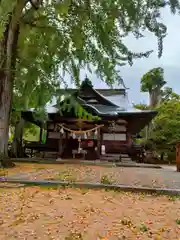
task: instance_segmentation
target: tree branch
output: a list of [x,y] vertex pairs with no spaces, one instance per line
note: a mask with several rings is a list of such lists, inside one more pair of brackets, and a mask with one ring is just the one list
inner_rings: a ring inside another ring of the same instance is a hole
[[37,1],[30,0],[31,5],[34,9],[35,7],[35,10],[38,10],[39,6],[37,6],[35,2]]
[[38,10],[40,6],[43,2],[43,0],[29,0],[29,1],[31,4],[34,9],[35,7],[35,10]]
[[42,16],[36,17],[34,17],[34,12],[38,11],[38,10],[41,6],[43,4],[43,0],[28,0],[28,1],[31,5],[32,6],[28,8],[27,11],[25,11],[21,18],[21,22],[25,23],[26,24],[30,24],[31,26],[31,23],[34,24],[34,22],[38,21],[41,17]]
[[47,28],[45,29],[50,29],[54,27],[43,25],[45,26],[41,25],[38,25],[32,22],[23,21],[23,24],[28,25],[32,27],[44,29]]

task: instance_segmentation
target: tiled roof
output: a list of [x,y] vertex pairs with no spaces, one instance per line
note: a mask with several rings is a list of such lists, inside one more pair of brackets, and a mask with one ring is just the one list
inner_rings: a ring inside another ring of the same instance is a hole
[[89,110],[96,115],[105,116],[109,115],[110,116],[117,116],[119,112],[125,111],[124,110],[124,109],[116,107],[117,106],[106,106],[102,104],[84,104],[83,107],[89,111]]

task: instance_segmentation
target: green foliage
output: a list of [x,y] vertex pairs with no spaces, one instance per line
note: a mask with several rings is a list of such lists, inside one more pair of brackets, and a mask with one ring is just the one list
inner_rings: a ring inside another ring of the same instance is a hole
[[161,102],[162,102],[166,101],[170,99],[177,98],[179,97],[178,94],[174,93],[173,92],[172,88],[168,87],[165,87],[161,92]]
[[[147,130],[149,130],[149,135],[147,140],[145,139],[146,135],[146,131],[144,128],[140,134],[144,137],[143,138],[137,141],[145,144],[149,148],[155,151],[159,154],[163,153],[164,152],[167,156],[167,160],[171,162],[171,161],[175,161],[175,149],[176,143],[180,141],[180,97],[177,93],[173,93],[171,89],[168,88],[164,90],[166,95],[167,91],[168,93],[165,98],[161,101],[159,106],[155,108],[158,112],[158,115],[152,120],[151,128]],[[148,109],[152,109],[148,106],[140,104],[139,104],[134,106],[137,108],[143,110]]]
[[144,75],[143,76],[141,80],[141,91],[144,92],[152,92],[152,91],[163,87],[166,83],[164,80],[164,71],[163,69],[159,67],[160,68],[155,68],[151,70]]
[[24,128],[24,139],[28,141],[39,141],[40,128],[35,125],[28,122],[26,122]]
[[110,185],[114,184],[113,183],[112,177],[107,175],[102,175],[100,181],[101,184]]
[[168,143],[166,144],[170,144],[174,143],[180,139],[180,131],[177,130],[180,128],[180,96],[179,99],[173,99],[163,103],[158,109],[159,113],[154,122],[155,128],[159,132],[154,132],[153,136],[159,139],[164,140]]
[[[79,84],[79,77],[80,69],[86,67],[91,70],[94,69],[98,75],[110,85],[118,78],[118,73],[115,67],[128,63],[132,64],[134,58],[148,57],[152,50],[143,53],[134,53],[127,48],[123,42],[123,38],[131,33],[137,38],[143,37],[143,33],[145,30],[150,32],[156,36],[158,40],[159,57],[162,53],[162,41],[166,34],[166,27],[161,21],[161,9],[166,6],[170,6],[171,12],[174,13],[179,9],[179,0],[171,0],[167,1],[163,0],[146,1],[140,0],[130,1],[132,0],[123,0],[112,1],[108,0],[92,1],[73,1],[68,0],[58,1],[42,1],[34,0],[35,9],[28,0],[25,6],[20,19],[20,33],[18,51],[20,70],[20,74],[25,75],[30,74],[32,81],[38,78],[39,82],[43,81],[43,70],[52,77],[54,70],[57,74],[57,69],[61,69],[64,72],[68,72],[73,78],[76,84]],[[17,3],[15,0],[1,0],[0,4],[1,28],[1,34],[4,31],[9,15],[13,10]]]
[[92,82],[90,81],[91,80],[86,77],[84,80],[83,82],[82,80],[81,87],[82,88],[88,86],[92,87],[93,88]]
[[141,79],[141,91],[144,92],[148,92],[149,94],[150,104],[148,104],[152,107],[154,107],[160,102],[162,94],[162,88],[166,83],[166,81],[164,81],[164,71],[163,69],[159,67],[160,68],[155,68],[151,70],[145,74],[143,76]]
[[176,222],[179,226],[180,224],[180,219],[176,219]]
[[[13,1],[1,0],[0,3],[0,40],[3,37],[4,31],[5,28],[7,23],[8,23],[9,18],[9,14],[8,13],[12,12],[16,3],[16,1],[12,0]],[[1,57],[0,60],[2,60]]]
[[81,119],[90,120],[100,120],[100,118],[89,113],[83,108],[76,98],[76,96],[70,95],[72,96],[67,96],[69,95],[65,96],[64,100],[58,99],[58,102],[56,107],[59,109],[61,115],[68,115],[66,114],[71,113]]
[[169,155],[171,155],[175,157],[175,145],[180,139],[180,96],[176,94],[172,94],[171,98],[168,100],[164,102],[157,108],[158,112],[158,116],[154,119],[153,123],[153,127],[151,131],[150,136],[151,142],[153,142],[154,146],[157,151],[161,152],[165,151]]
[[137,109],[142,110],[150,110],[151,108],[151,107],[145,104],[136,104],[133,106]]
[[145,232],[147,232],[149,230],[148,226],[144,225],[146,224],[141,224],[139,227],[140,231]]

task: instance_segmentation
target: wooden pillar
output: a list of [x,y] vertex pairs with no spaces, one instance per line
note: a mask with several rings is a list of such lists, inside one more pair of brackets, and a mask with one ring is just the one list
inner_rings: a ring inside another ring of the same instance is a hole
[[97,130],[97,151],[100,156],[101,153],[101,131],[99,127]]
[[103,133],[104,132],[100,131],[100,156],[102,154],[101,149],[101,148],[103,141]]
[[65,134],[66,142],[68,138],[68,132],[66,130]]
[[180,172],[180,143],[177,143],[176,146],[176,162],[177,168],[177,172]]
[[40,128],[39,141],[41,144],[42,142],[42,138],[43,132],[42,125]]
[[62,151],[62,134],[60,134],[60,138],[58,144],[58,156],[61,157]]

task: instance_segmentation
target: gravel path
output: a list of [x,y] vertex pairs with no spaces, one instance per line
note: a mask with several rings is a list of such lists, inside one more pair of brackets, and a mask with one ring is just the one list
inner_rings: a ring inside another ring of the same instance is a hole
[[[122,184],[134,186],[168,188],[176,189],[180,189],[180,173],[176,172],[174,167],[164,167],[161,169],[134,168],[130,168],[116,167],[108,168],[100,166],[95,166],[71,165],[66,165],[34,164],[28,164],[28,169],[26,165],[24,172],[23,171],[23,164],[17,165],[17,170],[16,174],[8,174],[9,177],[18,179],[19,178],[23,179],[40,180],[61,180],[73,182],[75,181],[95,183],[116,184]],[[22,170],[18,173],[18,168]]]

